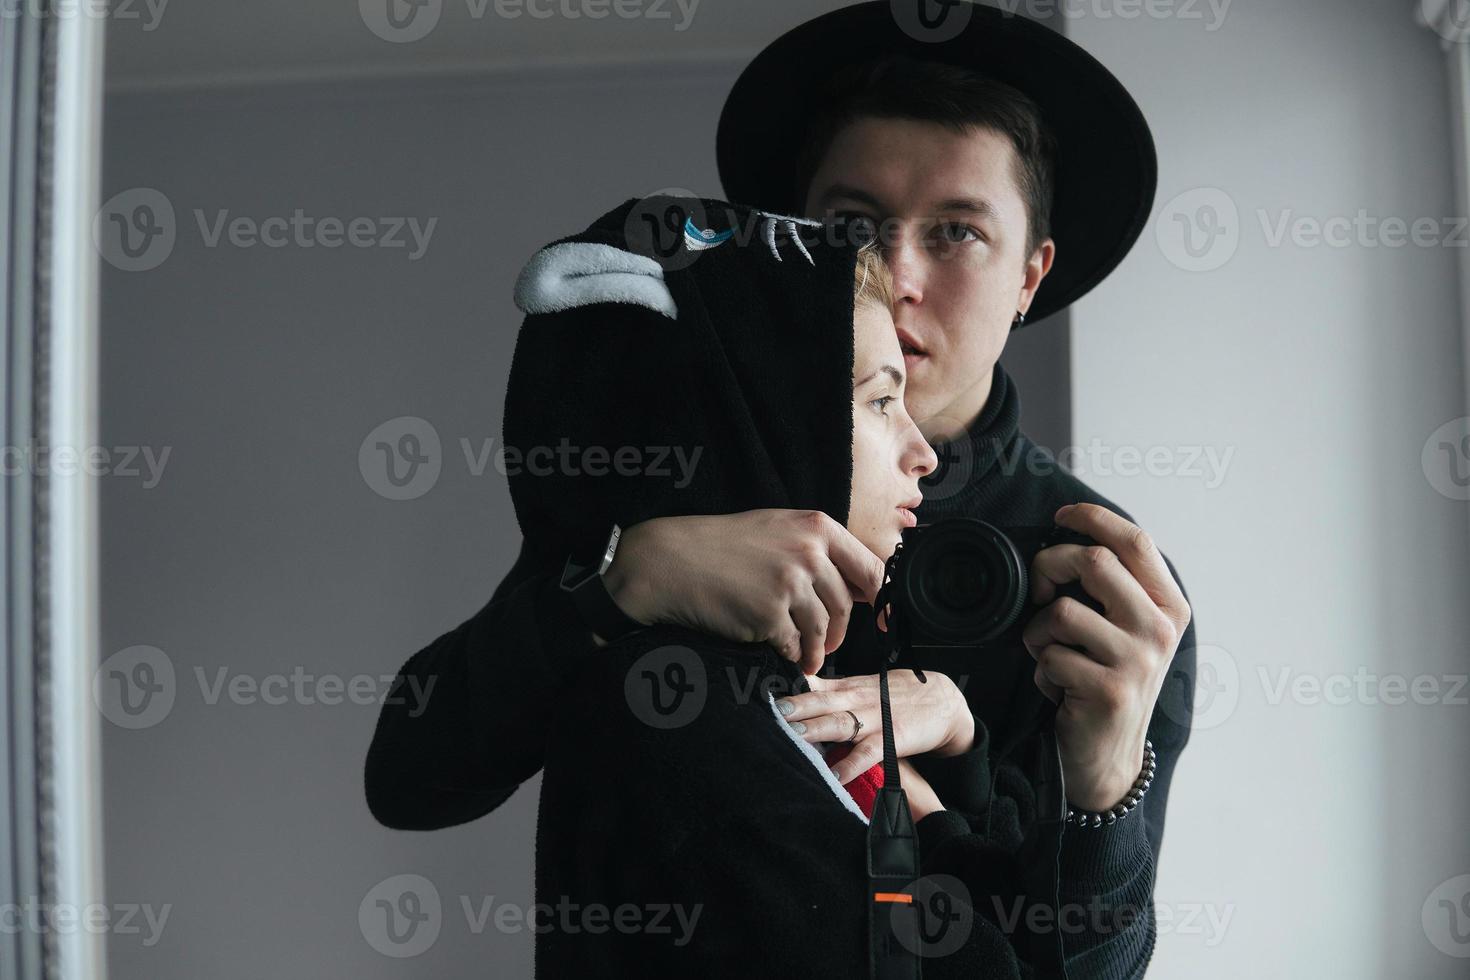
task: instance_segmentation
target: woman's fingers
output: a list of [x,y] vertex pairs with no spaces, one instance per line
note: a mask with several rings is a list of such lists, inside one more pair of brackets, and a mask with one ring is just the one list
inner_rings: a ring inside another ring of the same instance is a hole
[[882,761],[882,741],[881,732],[874,735],[867,735],[859,739],[848,754],[837,763],[829,767],[840,784],[847,783]]
[[[806,679],[813,690],[777,699],[776,706],[807,742],[845,742],[854,735],[853,714],[861,723],[859,739],[881,734],[881,710],[877,675],[836,678],[811,676]],[[932,672],[920,683],[912,670],[889,671],[890,703],[897,752],[904,757],[934,750],[952,739],[956,724],[955,711],[960,708],[969,711],[958,688],[943,675]]]

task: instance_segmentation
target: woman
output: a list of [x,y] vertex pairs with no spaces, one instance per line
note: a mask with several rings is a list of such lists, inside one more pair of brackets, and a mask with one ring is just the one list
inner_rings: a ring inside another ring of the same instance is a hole
[[[517,283],[517,304],[529,314],[518,337],[507,393],[504,438],[511,494],[524,536],[555,553],[654,516],[781,507],[823,510],[881,558],[891,554],[919,499],[918,479],[935,466],[933,452],[903,408],[903,360],[892,323],[886,270],[875,251],[817,239],[811,224],[718,202],[676,201],[645,230],[633,201],[607,214],[584,233],[537,252]],[[775,697],[811,689],[797,668],[763,644],[731,642],[690,628],[659,625],[604,646],[580,668],[546,745],[537,845],[537,973],[543,977],[784,975],[862,977],[868,974],[866,811],[776,709]],[[926,885],[945,915],[913,940],[930,976],[1015,977],[1025,972],[1005,934],[971,902],[1009,899],[1008,885],[965,819],[944,809],[931,788],[906,766],[902,775],[919,836]],[[965,752],[983,737],[958,694],[960,710],[935,750]],[[655,458],[694,460],[686,469],[648,465]]]

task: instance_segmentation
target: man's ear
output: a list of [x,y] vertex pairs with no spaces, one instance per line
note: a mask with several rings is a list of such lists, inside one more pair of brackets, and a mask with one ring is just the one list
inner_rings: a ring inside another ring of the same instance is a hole
[[527,314],[552,312],[601,303],[628,303],[642,306],[677,320],[677,307],[663,277],[663,269],[656,260],[609,245],[589,242],[565,242],[540,249],[527,263],[519,275],[514,290],[514,300],[518,308]]
[[1021,291],[1018,296],[1016,308],[1018,312],[1026,312],[1034,299],[1037,290],[1052,266],[1055,255],[1055,244],[1053,239],[1048,238],[1039,244],[1026,263]]

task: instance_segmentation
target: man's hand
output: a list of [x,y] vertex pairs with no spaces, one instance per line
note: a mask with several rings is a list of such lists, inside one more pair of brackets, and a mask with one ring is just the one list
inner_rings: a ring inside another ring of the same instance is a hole
[[[1141,769],[1148,724],[1172,657],[1191,617],[1191,609],[1150,537],[1140,528],[1104,507],[1084,502],[1059,509],[1056,523],[1090,536],[1098,545],[1059,544],[1040,551],[1032,562],[1033,601],[1044,606],[1025,627],[1022,640],[1037,663],[1033,680],[1049,699],[1061,703],[1055,721],[1067,795],[1072,806],[1095,811],[1110,809],[1124,798]],[[1069,596],[1056,598],[1056,585],[1076,580],[1105,610],[1101,614]]]
[[653,518],[626,529],[604,580],[615,602],[633,618],[645,623],[675,623],[737,641],[766,642],[808,674],[815,674],[844,638],[854,600],[872,604],[882,580],[884,563],[830,516],[815,510],[763,509],[728,515]]
[[[813,691],[778,698],[776,706],[807,742],[845,742],[853,733],[852,711],[864,725],[853,749],[831,769],[840,783],[845,783],[882,761],[883,749],[879,679],[877,675],[829,678],[818,675],[806,677]],[[950,677],[938,671],[925,671],[926,682],[919,682],[913,670],[892,670],[888,672],[891,713],[896,755],[905,758],[925,753],[947,756],[969,751],[974,742],[974,718],[963,695]]]

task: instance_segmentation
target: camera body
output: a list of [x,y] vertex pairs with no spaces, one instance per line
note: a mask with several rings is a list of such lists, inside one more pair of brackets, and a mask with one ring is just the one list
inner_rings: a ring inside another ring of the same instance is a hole
[[[1026,622],[1035,608],[1031,604],[1030,564],[1040,550],[1059,543],[1096,544],[1090,537],[1057,525],[998,527],[973,517],[956,517],[903,529],[901,541],[888,563],[884,598],[890,609],[889,620],[900,632],[897,639],[922,661],[935,662],[923,654],[938,651],[982,654],[1017,647]],[[1058,595],[1069,595],[1101,612],[1101,606],[1088,596],[1077,581],[1058,586]]]

